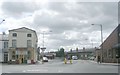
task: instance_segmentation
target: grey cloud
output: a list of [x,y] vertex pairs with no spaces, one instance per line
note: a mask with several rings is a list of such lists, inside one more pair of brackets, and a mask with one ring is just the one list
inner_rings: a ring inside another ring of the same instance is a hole
[[77,25],[79,22],[79,20],[74,20],[76,19],[71,20],[67,19],[70,17],[66,17],[59,15],[57,15],[53,17],[49,15],[47,14],[48,13],[44,14],[40,16],[41,15],[36,15],[34,19],[35,26],[36,25],[42,27],[48,27],[56,33],[60,33],[65,31],[68,30],[72,30],[74,28],[76,28],[74,27],[79,25]]
[[48,8],[52,10],[59,11],[57,12],[62,12],[68,10],[65,8],[65,4],[68,2],[50,2],[48,6],[50,6]]
[[4,13],[10,16],[15,18],[19,16],[22,16],[23,13],[31,13],[40,8],[33,2],[34,3],[30,2],[3,2],[2,7],[2,11],[3,9]]

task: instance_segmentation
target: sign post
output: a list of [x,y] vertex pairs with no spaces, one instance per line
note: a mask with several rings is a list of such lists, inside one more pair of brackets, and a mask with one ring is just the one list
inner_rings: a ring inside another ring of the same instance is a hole
[[43,51],[41,52],[42,60],[42,65],[44,62],[43,63],[44,52],[46,48],[44,47],[40,49]]

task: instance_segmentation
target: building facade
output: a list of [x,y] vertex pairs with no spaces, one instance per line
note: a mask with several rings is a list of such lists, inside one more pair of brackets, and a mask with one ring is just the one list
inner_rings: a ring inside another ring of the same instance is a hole
[[35,31],[24,27],[20,28],[11,30],[9,30],[9,59],[10,63],[11,61],[13,62],[14,60],[14,63],[20,63],[18,64],[27,63],[33,63],[37,62],[37,55],[38,55],[37,51],[38,53],[37,48],[37,44],[38,40],[37,35]]
[[3,34],[0,34],[0,62],[7,63],[9,58],[8,57],[8,35],[3,32]]
[[117,60],[120,60],[120,58],[117,57],[120,56],[120,26],[119,24],[116,28],[107,38],[102,44],[103,48],[103,52],[101,49],[101,53],[103,57],[103,62],[111,63],[115,63],[119,61]]

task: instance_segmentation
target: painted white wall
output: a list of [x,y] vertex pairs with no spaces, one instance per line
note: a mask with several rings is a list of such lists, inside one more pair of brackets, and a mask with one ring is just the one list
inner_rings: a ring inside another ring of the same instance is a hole
[[0,62],[3,62],[4,60],[4,52],[3,54],[4,51],[2,53],[2,50],[8,50],[9,49],[4,49],[4,42],[6,42],[2,40],[8,40],[8,35],[6,34],[7,35],[0,34]]
[[[35,32],[34,32],[30,30],[22,29],[17,29],[19,30],[11,31],[9,33],[9,47],[12,47],[12,40],[15,39],[17,40],[17,47],[27,47],[27,40],[31,40],[32,42],[32,47],[36,47],[34,46],[38,43],[36,42],[37,38],[35,35]],[[13,37],[12,35],[13,33],[17,33],[17,37]],[[30,34],[28,33],[32,34],[32,37],[27,37],[27,34]]]

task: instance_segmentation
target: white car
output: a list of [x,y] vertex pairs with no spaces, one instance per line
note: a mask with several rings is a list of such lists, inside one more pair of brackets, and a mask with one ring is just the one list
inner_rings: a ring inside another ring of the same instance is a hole
[[48,62],[48,58],[47,57],[43,57],[43,62]]
[[90,57],[90,60],[94,60],[96,58],[94,57]]
[[74,60],[78,60],[78,57],[76,56],[72,56],[73,61]]

